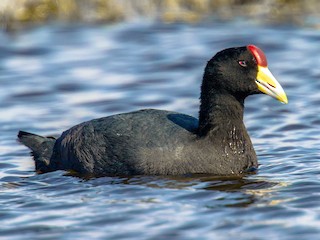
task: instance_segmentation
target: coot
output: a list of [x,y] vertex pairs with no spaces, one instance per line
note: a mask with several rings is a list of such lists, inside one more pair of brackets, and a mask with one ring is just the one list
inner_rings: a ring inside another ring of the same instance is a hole
[[264,93],[273,97],[284,103],[288,102],[284,91],[267,67],[267,60],[262,50],[252,44],[244,47],[230,48],[220,51],[207,63],[204,73],[201,89],[199,119],[177,112],[149,109],[114,115],[85,122],[75,126],[64,132],[59,138],[45,137],[22,131],[19,132],[18,137],[21,142],[32,150],[37,172],[41,173],[59,170],[66,170],[82,174],[88,174],[96,176],[133,175],[176,175],[206,173],[217,175],[237,175],[258,167],[257,157],[249,136],[243,122],[244,102],[246,97],[253,94]]

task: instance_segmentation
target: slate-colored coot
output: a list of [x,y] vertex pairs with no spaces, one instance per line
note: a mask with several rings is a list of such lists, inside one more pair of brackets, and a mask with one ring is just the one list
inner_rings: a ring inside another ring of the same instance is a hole
[[207,63],[204,73],[201,89],[199,119],[180,113],[160,110],[148,109],[96,119],[79,124],[64,132],[58,139],[48,138],[25,132],[20,131],[18,137],[21,142],[32,150],[37,171],[42,173],[57,170],[67,170],[83,174],[89,174],[94,176],[117,175],[178,175],[198,173],[207,173],[217,175],[236,175],[258,166],[257,158],[249,136],[243,122],[244,102],[246,97],[253,94],[264,93],[276,98],[283,103],[287,103],[287,96],[280,85],[267,68],[267,60],[262,50],[252,44],[244,47],[231,48],[220,51]]

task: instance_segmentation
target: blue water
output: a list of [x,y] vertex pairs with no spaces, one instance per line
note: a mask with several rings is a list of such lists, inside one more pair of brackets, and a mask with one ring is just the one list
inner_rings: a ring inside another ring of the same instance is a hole
[[[194,25],[149,23],[139,22],[106,26],[71,26],[51,25],[10,34],[0,32],[0,238],[7,239],[318,239],[320,235],[320,57],[320,30],[283,26],[263,26],[246,22],[230,23],[203,23]],[[172,110],[198,116],[199,89],[205,64],[217,51],[228,47],[257,44],[267,55],[270,69],[282,85],[288,96],[289,104],[285,105],[267,96],[262,95],[249,97],[246,102],[245,122],[256,150],[261,165],[257,174],[249,175],[241,179],[204,176],[185,178],[138,176],[130,178],[106,177],[94,179],[84,179],[68,176],[63,170],[37,176],[29,150],[16,141],[16,134],[19,129],[45,135],[56,135],[76,124],[90,119],[143,108],[154,108]]]

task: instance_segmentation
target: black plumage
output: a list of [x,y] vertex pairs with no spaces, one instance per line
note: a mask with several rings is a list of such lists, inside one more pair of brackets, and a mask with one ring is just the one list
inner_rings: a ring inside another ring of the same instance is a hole
[[218,175],[227,175],[240,174],[250,169],[258,167],[257,157],[250,139],[243,122],[244,104],[245,98],[252,94],[260,93],[256,83],[258,65],[254,54],[246,47],[225,49],[217,54],[207,63],[204,74],[201,89],[199,120],[193,117],[179,113],[159,110],[148,109],[96,119],[79,124],[64,132],[57,140],[19,131],[19,140],[33,151],[37,172],[47,172],[57,170],[71,170],[81,174],[91,174],[96,176],[113,175],[177,175],[193,173],[208,173]]

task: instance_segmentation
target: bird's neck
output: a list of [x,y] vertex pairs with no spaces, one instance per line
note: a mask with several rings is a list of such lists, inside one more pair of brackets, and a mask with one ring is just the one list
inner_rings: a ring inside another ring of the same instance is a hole
[[201,102],[199,116],[199,125],[198,132],[200,136],[214,136],[218,135],[222,137],[228,137],[234,130],[235,132],[235,127],[239,128],[240,127],[245,129],[243,122],[244,104],[244,99],[237,99],[233,96],[228,94],[221,94],[217,93],[208,98],[204,98],[201,95]]
[[[201,101],[198,134],[200,140],[210,144],[215,148],[211,148],[214,156],[219,155],[219,161],[221,161],[225,164],[232,164],[227,168],[231,169],[231,173],[237,172],[241,172],[252,167],[257,167],[257,158],[251,141],[247,131],[243,122],[244,104],[244,100],[240,101],[232,96],[225,94],[217,94],[209,99],[205,99],[210,102]],[[217,157],[212,159],[215,163],[217,161]],[[211,159],[209,155],[205,160]]]

